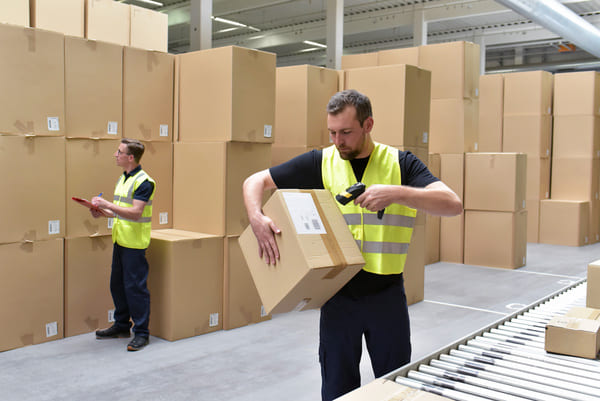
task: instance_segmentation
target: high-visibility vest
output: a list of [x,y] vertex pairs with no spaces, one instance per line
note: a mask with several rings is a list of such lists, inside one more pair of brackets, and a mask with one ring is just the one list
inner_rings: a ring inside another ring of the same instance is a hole
[[[347,205],[338,205],[362,253],[366,263],[363,269],[369,272],[379,274],[398,274],[403,272],[416,216],[416,210],[400,204],[391,204],[385,208],[383,219],[377,219],[377,212],[371,212],[350,201]],[[368,187],[375,184],[401,185],[401,175],[398,154],[398,150],[376,142],[361,181]],[[341,158],[335,146],[323,149],[322,166],[322,176],[324,185],[334,196],[342,192],[357,181],[350,162]]]
[[112,230],[112,241],[124,247],[138,249],[145,249],[149,246],[151,233],[152,202],[156,187],[155,182],[145,171],[141,170],[126,180],[125,175],[121,175],[116,185],[114,193],[113,203],[119,206],[126,207],[133,207],[133,194],[140,184],[147,180],[154,184],[154,188],[150,197],[143,210],[141,218],[135,221],[119,216],[115,213]]

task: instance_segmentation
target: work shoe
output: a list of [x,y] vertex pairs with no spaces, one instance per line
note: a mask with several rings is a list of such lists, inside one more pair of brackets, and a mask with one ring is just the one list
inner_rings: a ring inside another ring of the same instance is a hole
[[125,329],[119,328],[114,325],[110,327],[102,330],[97,330],[95,334],[97,339],[102,339],[123,338],[130,338],[130,329]]
[[136,335],[132,341],[128,343],[127,350],[130,351],[136,351],[140,350],[146,346],[149,342],[149,338]]

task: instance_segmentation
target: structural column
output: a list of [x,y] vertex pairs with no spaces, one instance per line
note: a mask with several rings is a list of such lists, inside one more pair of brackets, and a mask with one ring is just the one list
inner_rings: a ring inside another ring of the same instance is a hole
[[327,58],[326,67],[333,69],[341,69],[341,60],[343,48],[343,34],[344,0],[327,0],[327,18],[326,23],[327,27],[326,46],[327,44],[326,54]]
[[424,9],[419,9],[414,11],[413,20],[413,46],[415,47],[427,44],[427,23],[424,16]]
[[192,51],[212,48],[212,6],[213,0],[190,0],[190,51]]
[[474,42],[480,46],[480,75],[485,75],[486,67],[486,47],[485,40],[483,36],[484,35],[476,35],[474,38]]

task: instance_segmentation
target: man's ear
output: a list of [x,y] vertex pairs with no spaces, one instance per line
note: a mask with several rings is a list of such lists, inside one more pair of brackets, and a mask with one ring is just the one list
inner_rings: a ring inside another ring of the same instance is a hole
[[363,130],[364,128],[367,133],[370,133],[373,127],[374,123],[374,121],[372,117],[367,117],[363,123]]

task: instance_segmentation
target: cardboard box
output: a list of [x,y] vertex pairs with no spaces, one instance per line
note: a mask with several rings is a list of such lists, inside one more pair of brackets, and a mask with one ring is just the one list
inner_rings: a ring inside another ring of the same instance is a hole
[[192,52],[180,55],[179,84],[179,142],[230,141],[272,143],[274,134],[272,130],[275,112],[276,54],[232,46]]
[[582,308],[576,307],[571,309],[563,316],[553,317],[546,326],[545,341],[545,350],[549,352],[569,355],[592,359],[596,359],[600,346],[600,310],[589,308]]
[[467,152],[474,152],[479,150],[478,143],[478,113],[479,101],[476,99],[459,99],[432,99],[431,104],[429,152],[434,153],[448,153],[453,154]]
[[600,158],[600,116],[584,115],[571,115],[567,116],[554,116],[553,140],[553,149],[552,156],[556,158]]
[[64,272],[64,317],[65,337],[74,336],[110,326],[113,322],[114,308],[110,288],[110,284],[113,244],[111,236],[99,236],[95,237],[81,237],[65,239]]
[[[463,263],[464,237],[464,212],[459,215],[451,217],[442,217],[440,223],[440,261],[444,261],[454,263]],[[464,196],[464,162],[465,156],[463,152],[459,154],[441,154],[440,174],[439,178],[455,192],[463,202]]]
[[551,183],[551,198],[562,200],[597,200],[599,187],[600,173],[600,159],[582,158],[552,158]]
[[593,308],[600,309],[600,259],[592,262],[588,265],[587,274],[587,285],[586,306],[589,308]]
[[131,5],[130,14],[130,36],[129,45],[133,47],[149,50],[154,50],[164,52],[168,52],[168,14],[151,10],[141,7]]
[[124,50],[123,63],[123,136],[148,141],[160,141],[173,142],[173,98],[174,56],[169,54],[126,47]]
[[469,42],[460,41],[456,42],[419,46],[419,66],[432,72],[431,99],[469,98],[473,99],[479,97],[480,55],[480,46]]
[[560,116],[587,115],[600,115],[600,72],[596,71],[582,71],[584,72],[560,73],[554,74],[554,116]]
[[115,164],[114,155],[120,144],[119,140],[104,139],[100,140],[86,139],[66,139],[66,177],[66,189],[63,193],[67,199],[66,210],[66,237],[85,237],[111,234],[112,218],[94,218],[90,213],[89,209],[71,200],[73,196],[90,200],[102,192],[105,199],[112,201],[116,182],[124,171]]
[[171,341],[216,331],[222,329],[223,301],[223,238],[219,236],[170,229],[152,231],[152,239],[146,254],[150,268],[148,279],[148,286],[152,299],[149,331],[153,335]]
[[3,210],[2,228],[0,230],[0,243],[28,241],[37,241],[55,238],[62,238],[65,234],[65,138],[9,136],[0,136],[0,171],[2,171],[2,190],[3,196],[0,197],[0,210]]
[[427,166],[429,166],[429,155],[428,146],[421,147],[405,146],[397,146],[396,148],[399,150],[406,152],[410,152],[414,155]]
[[526,192],[526,199],[537,199],[537,200],[550,198],[550,185],[551,163],[551,159],[547,157],[539,157],[527,155]]
[[280,146],[273,143],[271,150],[271,166],[275,166],[287,161],[295,157],[307,152],[317,149],[319,149],[315,147],[303,146]]
[[503,139],[502,146],[503,152],[518,152],[525,153],[530,156],[541,157],[550,157],[552,145],[552,115],[505,115],[503,123]]
[[526,189],[527,155],[520,153],[466,153],[465,158],[465,194],[464,205],[465,209],[472,210],[502,211],[513,212],[525,209]]
[[156,189],[153,200],[152,223],[152,229],[167,229],[173,227],[173,144],[166,142],[144,141],[145,151],[141,161],[142,168],[155,180],[156,185]]
[[373,67],[378,65],[378,52],[372,52],[370,53],[366,53],[347,55],[342,55],[341,62],[341,68],[344,70],[356,68]]
[[[427,214],[425,216],[425,263],[426,265],[438,262],[440,261],[440,229],[441,217]],[[441,154],[428,154],[428,168],[435,177],[441,177]]]
[[[280,254],[280,259],[276,265],[268,265],[259,257],[257,241],[250,227],[246,228],[238,240],[267,314],[319,308],[355,275],[364,265],[364,259],[331,193],[326,190],[277,190],[263,207],[264,214],[271,218],[282,232],[276,239]],[[312,222],[311,226],[302,222]]]
[[0,2],[0,23],[28,27],[30,23],[30,19],[29,0],[15,0],[9,1]]
[[529,71],[504,74],[504,115],[552,115],[553,90],[553,74],[546,71]]
[[448,398],[408,387],[387,379],[379,378],[337,399],[339,401],[438,401],[449,400]]
[[3,44],[0,48],[0,86],[2,90],[2,96],[0,100],[0,133],[19,134],[30,134],[56,136],[64,135],[65,120],[64,101],[64,35],[47,31],[0,24],[0,36]]
[[[268,168],[271,160],[271,144],[233,142],[206,142],[202,143],[174,143],[173,216],[173,227],[185,230],[209,233],[223,236],[228,235],[240,235],[248,224],[247,214],[243,201],[242,184],[247,177],[256,172]],[[199,180],[198,171],[212,172],[209,174],[203,174]]]
[[0,320],[11,324],[4,324],[0,336],[0,351],[12,349],[34,344],[38,344],[63,338],[63,238],[44,241],[37,241],[25,243],[0,244],[0,277]]
[[515,212],[483,211],[467,210],[465,214],[465,239],[464,264],[514,269],[524,266],[526,262],[527,246],[527,210]]
[[378,65],[382,66],[384,65],[407,64],[417,66],[419,66],[419,47],[410,47],[406,48],[394,49],[386,50],[382,50],[378,52]]
[[572,246],[582,246],[590,243],[589,238],[589,213],[590,209],[589,202],[585,201],[571,201],[553,200],[549,199],[540,201],[539,242],[548,244]]
[[240,247],[238,236],[224,237],[224,277],[223,300],[223,329],[228,330],[259,322],[266,321],[271,319],[271,315],[267,314],[261,300]]
[[66,137],[77,138],[122,138],[122,133],[123,53],[123,46],[72,37],[65,37],[65,97]]
[[276,101],[275,106],[274,143],[283,146],[308,146],[317,147],[329,143],[329,133],[327,127],[327,105],[330,99],[338,90],[338,75],[336,70],[329,69],[307,65],[282,67],[276,69]]
[[85,13],[84,0],[30,0],[30,15],[31,27],[52,31],[59,32],[70,36],[83,38],[85,33],[84,29]]
[[346,87],[355,89],[369,97],[371,101],[375,122],[371,135],[374,140],[392,146],[402,146],[425,147],[429,141],[430,91],[431,73],[418,67],[407,65],[391,65],[385,66],[355,69],[346,71]]
[[408,306],[424,300],[424,279],[425,257],[425,224],[416,224],[413,229],[411,240],[408,251],[403,274],[405,292]]
[[479,100],[479,108],[478,129],[479,137],[478,142],[480,152],[502,152],[503,117],[504,109],[503,105],[504,101],[504,78],[502,74],[494,74],[492,75],[482,75],[479,79],[479,87],[480,91]]
[[85,37],[89,39],[103,41],[125,46],[129,46],[130,36],[130,5],[108,0],[85,0],[85,11],[86,15],[85,32]]
[[527,243],[539,243],[540,213],[540,199],[526,199],[527,221]]

